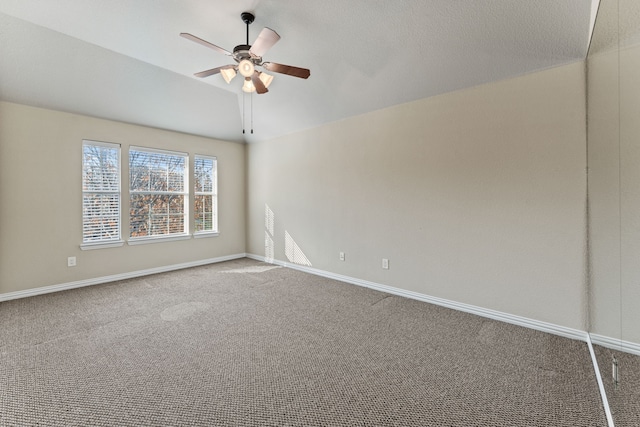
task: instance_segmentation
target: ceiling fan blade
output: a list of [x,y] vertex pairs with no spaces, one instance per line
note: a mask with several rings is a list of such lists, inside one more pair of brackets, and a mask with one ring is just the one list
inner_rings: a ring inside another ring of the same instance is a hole
[[289,75],[300,78],[307,79],[310,75],[310,70],[308,69],[286,65],[270,62],[261,64],[264,68],[270,71]]
[[208,42],[193,35],[188,33],[180,33],[180,36],[195,42],[224,54],[230,56],[232,55],[232,53],[220,47]]
[[216,74],[220,73],[221,70],[232,68],[236,68],[235,67],[234,65],[224,65],[226,66],[222,66],[211,69],[196,73],[194,75],[201,78],[210,76]]
[[273,30],[269,28],[265,27],[260,33],[256,40],[250,49],[249,52],[256,56],[261,57],[276,43],[280,40],[280,36]]
[[268,90],[265,86],[264,84],[259,77],[260,73],[258,71],[254,71],[253,76],[252,74],[251,79],[255,88],[256,88],[256,92],[259,94],[263,94],[267,92],[268,92]]

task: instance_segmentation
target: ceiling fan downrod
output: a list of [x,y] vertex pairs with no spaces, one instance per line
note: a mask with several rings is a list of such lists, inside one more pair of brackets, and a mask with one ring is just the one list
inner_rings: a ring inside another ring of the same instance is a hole
[[249,25],[254,22],[255,18],[255,17],[252,13],[248,12],[243,12],[242,11],[241,16],[242,21],[246,24],[246,45],[249,46]]

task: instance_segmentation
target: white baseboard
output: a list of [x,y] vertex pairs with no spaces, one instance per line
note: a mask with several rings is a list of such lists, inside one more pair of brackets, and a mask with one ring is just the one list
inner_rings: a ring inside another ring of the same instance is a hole
[[587,336],[587,343],[595,373],[596,379],[601,397],[603,404],[607,421],[609,427],[614,427],[614,423],[612,413],[609,404],[605,388],[603,383],[602,378],[595,353],[593,347],[591,337]]
[[640,344],[623,340],[596,334],[590,334],[592,343],[604,347],[640,356]]
[[457,302],[410,291],[325,271],[310,267],[302,266],[273,259],[268,260],[264,257],[253,254],[247,254],[248,258],[278,265],[320,276],[381,291],[387,293],[405,297],[465,312],[500,321],[568,338],[586,342],[588,338],[588,333],[584,331],[570,328],[550,323],[527,318],[467,304]]
[[[240,253],[226,256],[148,269],[48,286],[0,294],[0,302],[77,288],[177,270],[238,259],[246,257],[256,260],[273,264],[348,283],[449,308],[516,325],[572,339],[588,342],[589,335],[587,332],[506,313],[418,293],[326,271],[310,267],[302,266],[253,254]],[[590,334],[592,344],[594,344],[632,354],[640,355],[640,344],[596,334]]]
[[66,290],[127,279],[188,268],[227,261],[236,259],[245,258],[246,254],[243,253],[191,262],[190,262],[154,268],[119,274],[77,281],[61,284],[35,288],[22,291],[18,291],[0,294],[0,302]]

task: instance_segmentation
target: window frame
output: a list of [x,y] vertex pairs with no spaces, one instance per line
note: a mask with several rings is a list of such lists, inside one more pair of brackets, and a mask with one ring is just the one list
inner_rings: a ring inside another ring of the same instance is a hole
[[[82,201],[81,205],[82,209],[82,242],[80,246],[81,250],[88,250],[123,246],[124,242],[122,238],[122,149],[121,144],[116,143],[83,139],[82,142],[82,160],[81,171],[82,175],[81,184]],[[91,240],[85,240],[85,194],[117,194],[118,203],[116,216],[117,220],[117,236],[109,239]],[[85,190],[85,146],[100,147],[110,149],[115,149],[117,156],[117,160],[116,164],[117,168],[116,178],[117,182],[115,186],[118,190]]]
[[[194,202],[194,210],[193,214],[194,228],[194,238],[210,237],[219,236],[218,202],[218,184],[217,161],[217,156],[194,154],[193,176],[194,186],[193,196]],[[197,222],[195,215],[198,213],[196,209],[196,198],[199,196],[210,196],[212,199],[212,230],[196,230]],[[213,166],[211,172],[212,188],[210,192],[204,191],[198,191],[198,182],[196,174],[197,163],[198,159],[208,160],[212,161]]]
[[[189,154],[184,152],[137,146],[130,146],[128,151],[129,171],[128,196],[129,200],[129,210],[128,214],[129,222],[129,234],[127,242],[130,245],[134,245],[166,241],[190,239],[189,229],[190,225],[190,208],[189,187],[190,181]],[[183,211],[182,215],[183,219],[183,232],[140,236],[131,236],[132,212],[132,200],[134,196],[139,194],[160,195],[179,195],[183,197]],[[153,154],[178,157],[184,159],[183,186],[183,191],[142,191],[132,189],[131,174],[131,157],[134,152],[139,152]]]

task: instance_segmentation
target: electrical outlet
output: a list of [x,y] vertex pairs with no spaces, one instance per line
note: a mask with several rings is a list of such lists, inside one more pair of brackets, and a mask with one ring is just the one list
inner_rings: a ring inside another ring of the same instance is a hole
[[76,257],[68,257],[68,267],[75,267],[76,265]]
[[345,261],[345,254],[344,252],[340,252],[339,255],[340,262],[341,261]]
[[382,261],[382,268],[385,269],[389,269],[389,260],[383,258]]

